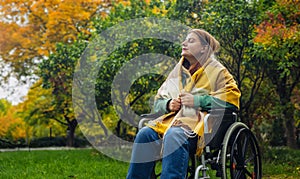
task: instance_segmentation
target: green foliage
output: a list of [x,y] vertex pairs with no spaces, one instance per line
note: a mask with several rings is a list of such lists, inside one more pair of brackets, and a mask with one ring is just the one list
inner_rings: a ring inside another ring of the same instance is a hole
[[43,61],[40,65],[40,75],[44,80],[44,87],[46,88],[55,87],[53,93],[58,94],[60,90],[61,91],[65,92],[65,90],[70,88],[71,83],[66,83],[64,82],[69,82],[73,80],[73,73],[76,65],[80,57],[80,56],[88,44],[84,41],[80,40],[75,43],[71,45],[65,45],[61,43],[58,43],[56,47],[56,53],[51,54],[48,60]]
[[50,104],[52,107],[50,111],[49,109],[47,115],[52,118],[64,125],[68,126],[69,131],[68,136],[68,145],[72,147],[73,139],[74,135],[77,124],[77,120],[75,119],[75,115],[73,110],[72,101],[72,90],[73,78],[75,67],[82,53],[86,47],[87,43],[81,39],[70,45],[66,45],[58,43],[56,47],[56,53],[51,54],[48,60],[44,61],[40,64],[40,75],[43,81],[43,87],[51,89],[53,97],[54,97]]
[[299,2],[279,1],[275,3],[270,7],[264,17],[264,21],[258,26],[256,28],[257,33],[255,39],[256,44],[256,48],[260,48],[257,53],[270,62],[268,68],[267,67],[268,76],[277,86],[281,85],[278,83],[284,82],[285,79],[290,78],[291,82],[285,83],[288,88],[292,87],[291,91],[293,90],[293,86],[298,82],[299,73],[298,73],[300,66],[298,60],[300,52],[299,49],[299,41],[300,37],[299,32],[299,14],[297,13],[299,4]]
[[[156,58],[157,54],[168,56],[178,59],[180,51],[179,44],[175,44],[161,39],[151,38],[147,38],[139,39],[135,38],[137,31],[129,31],[127,25],[121,23],[127,20],[133,19],[140,23],[145,23],[150,27],[142,31],[145,37],[152,33],[155,28],[164,28],[158,26],[150,20],[144,19],[135,19],[143,17],[164,17],[166,12],[173,6],[171,2],[160,3],[153,1],[148,4],[142,1],[130,1],[130,6],[124,6],[120,3],[112,9],[112,11],[106,19],[95,18],[93,21],[96,31],[89,47],[86,61],[80,67],[85,65],[86,69],[93,69],[97,68],[97,77],[95,81],[88,79],[95,74],[85,76],[86,81],[91,81],[91,85],[95,84],[95,96],[97,107],[104,116],[108,116],[105,114],[113,104],[119,118],[132,124],[136,125],[138,119],[132,115],[138,116],[140,114],[152,111],[146,104],[154,94],[165,78],[166,73],[174,65],[167,61],[164,62],[164,58]],[[109,42],[103,43],[102,39],[97,38],[98,34],[103,35],[103,32]],[[114,25],[119,25],[116,32],[111,32]],[[107,58],[102,55],[108,53]],[[86,72],[80,70],[81,75]],[[128,88],[124,88],[124,85],[129,85]],[[173,34],[168,31],[166,35]],[[102,46],[97,46],[97,44],[105,44]],[[163,33],[167,29],[161,29]],[[132,40],[129,42],[125,41],[128,39]],[[80,89],[83,91],[89,89]],[[114,51],[110,51],[112,48]],[[98,63],[94,63],[96,60]]]
[[0,117],[1,117],[7,114],[7,110],[13,105],[11,104],[10,103],[10,102],[4,99],[0,99]]
[[279,117],[283,119],[283,125],[285,129],[285,133],[287,136],[287,145],[295,148],[297,147],[296,140],[296,132],[294,116],[295,107],[291,102],[292,93],[297,85],[300,83],[300,65],[299,61],[300,53],[299,49],[300,44],[299,41],[300,37],[299,28],[299,13],[294,14],[298,9],[299,5],[299,1],[289,1],[279,0],[270,7],[265,15],[263,20],[260,25],[255,28],[257,33],[254,39],[256,51],[257,55],[264,59],[269,64],[265,70],[268,78],[273,85],[278,96],[279,102],[278,112],[280,112]]
[[[74,119],[73,109],[71,105],[72,97],[80,100],[76,101],[80,115],[87,116],[92,121],[99,122],[102,128],[105,128],[96,111],[92,111],[83,107],[90,106],[94,104],[87,104],[94,98],[96,99],[97,107],[104,117],[105,114],[112,105],[112,97],[117,101],[115,108],[118,112],[120,118],[124,120],[130,121],[131,124],[136,122],[131,119],[127,113],[129,108],[134,109],[134,113],[140,114],[150,110],[146,108],[142,108],[144,102],[148,101],[163,81],[163,76],[158,75],[154,72],[143,75],[137,79],[129,79],[130,75],[119,74],[119,71],[134,58],[144,54],[158,53],[178,58],[179,50],[179,46],[175,46],[169,42],[154,38],[134,39],[127,43],[116,41],[119,39],[125,39],[131,36],[133,37],[136,35],[134,31],[125,31],[124,29],[125,34],[118,32],[109,37],[108,40],[113,40],[112,44],[106,43],[103,47],[96,46],[102,43],[101,39],[97,39],[98,35],[104,32],[113,26],[126,20],[142,17],[163,17],[171,6],[169,2],[163,3],[159,3],[159,1],[153,1],[149,4],[143,1],[130,1],[130,5],[117,4],[111,9],[111,13],[104,19],[100,16],[96,16],[92,19],[92,23],[95,30],[90,39],[80,38],[71,45],[57,44],[55,53],[51,54],[48,60],[42,62],[40,66],[40,75],[43,80],[43,84],[45,88],[51,88],[54,95],[54,99],[52,104],[54,109],[51,111],[52,117],[60,114],[61,116],[56,119],[64,123],[68,123]],[[82,75],[86,81],[75,81],[75,85],[82,86],[77,93],[73,91],[74,87],[72,86],[75,66],[80,67],[85,67],[85,70],[78,72],[77,75]],[[146,66],[145,69],[154,64],[144,61],[139,61],[134,66]],[[156,67],[160,73],[171,65],[163,62],[162,65]],[[120,84],[127,84],[131,84],[129,92],[120,89]],[[122,80],[115,86],[113,85],[116,75],[122,75]],[[107,60],[102,54],[108,49],[116,50],[109,54]],[[151,29],[156,25],[149,23],[149,28],[145,34],[151,33]],[[84,94],[84,99],[80,99],[79,93]],[[89,46],[85,40],[90,40]],[[96,68],[100,69],[94,74]],[[114,49],[117,43],[117,49]],[[95,80],[93,78],[97,76]]]
[[[179,1],[143,1],[131,0],[129,4],[118,3],[114,5],[106,18],[95,16],[91,21],[93,32],[90,39],[86,36],[82,36],[71,45],[57,44],[56,52],[51,55],[48,60],[42,62],[40,69],[40,75],[43,79],[44,87],[54,90],[55,99],[50,103],[53,107],[50,117],[55,118],[64,123],[74,119],[72,100],[78,93],[74,93],[73,78],[75,67],[87,66],[86,71],[77,74],[87,79],[86,83],[74,82],[82,87],[80,93],[87,94],[84,99],[80,99],[79,106],[93,106],[93,104],[86,104],[95,98],[97,107],[102,116],[97,116],[99,112],[88,109],[81,109],[81,115],[86,116],[93,121],[100,124],[99,128],[105,128],[103,121],[108,126],[109,130],[115,129],[126,133],[133,129],[127,124],[136,125],[139,114],[151,112],[151,100],[170,69],[175,64],[166,61],[156,65],[158,61],[165,58],[157,59],[155,53],[178,59],[180,54],[180,44],[174,44],[161,39],[151,38],[135,39],[136,32],[121,27],[115,32],[108,34],[105,46],[96,46],[103,43],[103,39],[97,39],[98,35],[111,30],[115,26],[121,24],[128,20],[145,17],[168,18],[179,21],[193,28],[204,28],[214,35],[221,43],[222,48],[219,54],[219,58],[235,77],[242,92],[241,105],[241,118],[251,127],[262,124],[263,119],[269,127],[278,114],[271,112],[278,109],[271,106],[275,104],[280,104],[277,97],[288,91],[275,94],[272,84],[265,80],[266,75],[279,84],[286,84],[277,79],[280,73],[280,79],[287,79],[289,86],[291,81],[289,77],[299,73],[296,58],[300,48],[297,40],[288,39],[277,46],[268,47],[263,45],[257,45],[254,41],[256,27],[267,17],[264,12],[272,6],[278,6],[275,1],[246,1],[240,0],[199,2],[195,0]],[[145,20],[149,26],[143,31],[146,35],[155,30],[163,32],[165,29],[156,26],[154,22]],[[280,11],[286,17],[291,17],[289,13],[290,7],[285,7],[274,12]],[[106,135],[107,131],[103,130],[98,135]],[[120,120],[129,123],[120,125]],[[126,37],[134,39],[128,43]],[[268,127],[265,133],[270,134]],[[82,53],[87,54],[83,59]],[[124,88],[124,84],[128,85],[128,88]],[[124,130],[118,129],[121,125]],[[153,67],[153,72],[148,68]],[[287,24],[291,23],[287,19]],[[256,134],[261,133],[256,130]],[[106,57],[105,52],[109,53]]]
[[[64,137],[38,137],[40,138],[35,138],[30,141],[29,143],[22,138],[17,140],[17,141],[12,142],[8,140],[5,140],[1,139],[0,142],[0,148],[24,148],[28,147],[32,148],[47,147],[65,147],[66,145],[66,138]],[[74,140],[74,147],[85,147],[90,146],[89,142],[84,138],[80,137],[76,137]]]
[[201,16],[203,12],[204,8],[207,3],[206,1],[188,0],[184,0],[186,1],[174,1],[177,3],[173,3],[168,12],[167,17],[171,19],[180,21],[188,26],[192,28],[203,28],[203,27],[200,21],[201,20]]
[[285,178],[284,176],[294,177],[298,177],[300,173],[300,165],[299,150],[291,150],[293,149],[286,148],[280,147],[282,148],[268,148],[263,154],[264,168],[263,172],[265,176],[278,176],[278,178]]
[[[64,137],[41,137],[43,138],[38,138],[31,141],[29,145],[29,147],[35,148],[36,147],[65,147],[66,145],[66,138]],[[74,143],[74,147],[85,147],[89,146],[89,142],[86,139],[82,138],[75,138]]]
[[255,111],[257,107],[255,106],[251,109],[252,104],[260,88],[261,84],[264,79],[264,70],[265,66],[262,65],[263,59],[258,57],[253,50],[253,42],[252,42],[254,31],[254,26],[260,22],[261,15],[264,11],[264,5],[262,1],[253,1],[235,0],[227,1],[223,0],[221,1],[211,1],[205,6],[201,15],[201,19],[200,23],[202,28],[206,29],[220,42],[221,48],[218,58],[227,68],[236,79],[238,86],[242,93],[240,107],[242,121],[250,125],[254,122],[253,116],[251,116]]
[[66,117],[73,118],[72,107],[71,100],[72,102],[72,87],[73,77],[75,66],[79,60],[80,56],[86,47],[87,43],[83,41],[75,41],[77,42],[71,45],[57,44],[56,53],[51,54],[48,60],[44,61],[40,64],[40,75],[43,80],[43,86],[46,88],[51,88],[54,96],[54,100],[52,104],[54,107],[53,113],[59,113]]
[[[284,128],[282,128],[282,127],[284,123],[283,124],[283,119],[279,118],[275,118],[275,119],[272,123],[272,130],[273,132],[271,134],[271,138],[270,142],[271,146],[285,146],[286,144],[286,138],[284,138]],[[274,132],[275,131],[277,132]]]

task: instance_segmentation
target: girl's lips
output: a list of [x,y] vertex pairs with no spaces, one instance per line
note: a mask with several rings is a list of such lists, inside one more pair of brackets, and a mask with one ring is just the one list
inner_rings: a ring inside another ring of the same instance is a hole
[[186,48],[182,48],[182,50],[189,50]]

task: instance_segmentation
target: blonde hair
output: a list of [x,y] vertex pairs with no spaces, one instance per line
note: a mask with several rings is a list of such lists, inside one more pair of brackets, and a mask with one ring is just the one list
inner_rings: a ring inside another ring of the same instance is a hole
[[192,29],[188,32],[191,33],[195,33],[199,38],[202,45],[208,45],[210,47],[209,50],[209,54],[211,54],[217,52],[220,48],[220,43],[210,34],[206,31],[202,29]]

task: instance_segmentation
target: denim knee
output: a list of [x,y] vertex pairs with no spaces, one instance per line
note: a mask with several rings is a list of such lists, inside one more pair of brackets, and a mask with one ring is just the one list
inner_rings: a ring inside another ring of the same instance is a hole
[[179,127],[173,127],[169,128],[164,137],[164,141],[168,142],[168,141],[173,143],[175,145],[180,145],[178,146],[182,145],[182,144],[187,142],[188,138],[184,133],[183,129],[182,129]]
[[138,133],[135,140],[133,145],[131,163],[142,163],[155,161],[159,159],[160,158],[161,144],[162,142],[157,133],[152,129],[148,127],[143,127]]
[[148,127],[143,127],[137,134],[137,135],[134,142],[137,143],[146,143],[155,141],[160,139],[157,133],[152,129]]
[[164,152],[164,156],[171,154],[178,149],[182,147],[187,148],[188,142],[188,137],[185,135],[183,130],[179,127],[172,127],[170,128],[169,128],[164,137],[163,142]]

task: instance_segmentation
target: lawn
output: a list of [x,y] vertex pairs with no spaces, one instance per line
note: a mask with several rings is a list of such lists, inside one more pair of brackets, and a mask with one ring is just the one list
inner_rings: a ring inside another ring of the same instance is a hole
[[300,179],[300,150],[294,150],[283,147],[279,147],[281,148],[273,148],[262,152],[263,156],[263,173],[264,177],[262,178],[279,179]]
[[[124,179],[128,168],[128,163],[117,161],[105,156],[93,149],[82,149],[80,150],[36,151],[1,152],[0,153],[0,179],[24,179],[22,178],[31,179],[44,179],[42,178],[51,179],[66,179],[70,178],[85,179],[95,179],[99,178],[104,179]],[[294,150],[283,148],[271,149],[273,150],[264,151],[263,170],[263,178],[274,179],[278,179],[282,178],[289,179],[300,178],[300,150]]]
[[4,152],[0,153],[0,179],[13,179],[11,178],[19,179],[66,179],[70,178],[87,179],[99,178],[104,179],[112,179],[125,178],[128,166],[127,163],[114,160],[107,157],[94,150],[89,149],[81,150],[38,151],[32,151]]

